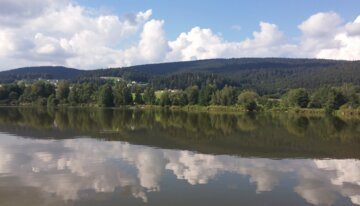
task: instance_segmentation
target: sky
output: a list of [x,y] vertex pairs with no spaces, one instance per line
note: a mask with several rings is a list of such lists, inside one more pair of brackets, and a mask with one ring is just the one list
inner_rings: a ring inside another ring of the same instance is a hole
[[311,58],[360,60],[360,0],[296,0],[290,1],[282,0],[262,1],[240,0],[170,0],[56,0],[0,0],[0,71],[25,66],[52,65],[60,65],[82,69],[91,69],[128,66],[141,64],[216,58],[267,57]]

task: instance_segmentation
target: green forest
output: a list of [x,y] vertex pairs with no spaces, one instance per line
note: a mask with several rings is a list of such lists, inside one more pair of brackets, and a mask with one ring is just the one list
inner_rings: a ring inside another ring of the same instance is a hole
[[346,110],[358,111],[360,104],[360,87],[353,84],[344,84],[340,86],[324,86],[314,89],[297,88],[288,90],[281,95],[260,95],[256,90],[244,89],[240,87],[218,84],[214,81],[205,81],[200,87],[196,84],[189,86],[184,89],[158,89],[150,84],[140,84],[119,79],[115,81],[111,79],[101,83],[88,82],[76,83],[72,83],[68,81],[60,81],[55,83],[46,81],[35,81],[31,83],[17,82],[19,83],[3,84],[0,87],[0,105],[41,106],[55,107],[68,106],[113,107],[119,107],[131,105],[141,106],[142,105],[155,105],[163,107],[169,107],[174,106],[179,107],[190,106],[202,108],[213,107],[230,107],[240,111],[288,110],[293,108],[300,109],[318,109],[330,113],[339,109]]

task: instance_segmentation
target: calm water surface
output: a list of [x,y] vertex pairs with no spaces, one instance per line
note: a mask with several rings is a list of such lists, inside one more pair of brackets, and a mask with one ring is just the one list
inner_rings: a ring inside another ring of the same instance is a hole
[[0,205],[157,205],[323,205],[360,205],[360,120],[331,117],[308,117],[289,115],[247,115],[192,113],[163,111],[152,111],[81,109],[54,110],[21,108],[0,108]]

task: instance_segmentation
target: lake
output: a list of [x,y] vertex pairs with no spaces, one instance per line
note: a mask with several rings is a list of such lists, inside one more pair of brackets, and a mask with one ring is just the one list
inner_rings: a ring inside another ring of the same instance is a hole
[[17,108],[0,108],[0,206],[15,205],[142,205],[192,205],[197,206],[228,205],[360,205],[360,119],[343,119],[336,117],[309,117],[290,114],[259,114],[193,113],[161,110],[89,109],[65,109]]

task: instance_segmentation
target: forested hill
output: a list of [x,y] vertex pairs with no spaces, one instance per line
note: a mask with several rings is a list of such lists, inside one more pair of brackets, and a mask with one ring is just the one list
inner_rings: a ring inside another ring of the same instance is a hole
[[[121,68],[124,70],[130,69],[137,72],[142,72],[154,75],[171,74],[175,73],[192,72],[220,73],[224,75],[232,75],[243,70],[251,70],[251,71],[264,69],[271,70],[284,70],[303,69],[326,68],[339,65],[352,63],[349,61],[325,60],[315,59],[299,59],[277,58],[238,58],[236,59],[215,59],[191,61],[177,62],[153,64],[140,65]],[[117,68],[112,68],[114,69],[96,70],[93,72],[103,72],[111,74],[119,74],[116,72],[123,72]]]
[[37,67],[27,67],[9,70],[0,72],[0,83],[10,83],[19,80],[27,80],[48,79],[62,79],[66,80],[73,79],[79,77],[79,75],[83,74],[87,71],[70,68],[59,66],[41,66]]
[[233,84],[235,86],[255,88],[259,90],[270,91],[301,87],[308,88],[315,88],[324,85],[341,85],[344,83],[349,83],[360,84],[360,61],[342,61],[330,60],[308,59],[267,58],[241,58],[237,59],[218,59],[182,62],[167,63],[143,65],[124,68],[116,68],[92,71],[87,74],[93,76],[121,76],[127,79],[146,82],[152,82],[155,87],[178,88],[184,88],[190,84],[200,84],[209,79],[218,81],[224,84]]
[[102,69],[87,71],[72,69],[61,67],[38,67],[24,68],[0,72],[0,82],[4,83],[22,79],[36,79],[40,78],[51,79],[62,79],[86,81],[96,79],[100,77],[121,77],[127,80],[152,83],[153,86],[159,89],[164,88],[172,88],[183,89],[190,85],[200,85],[209,82],[216,82],[220,88],[226,84],[243,88],[252,88],[256,89],[261,93],[275,92],[281,90],[286,90],[290,88],[316,88],[322,85],[330,85],[335,86],[349,83],[360,84],[360,61],[342,61],[330,60],[308,59],[266,58],[239,58],[237,59],[217,59],[169,63],[151,64],[120,68]]

